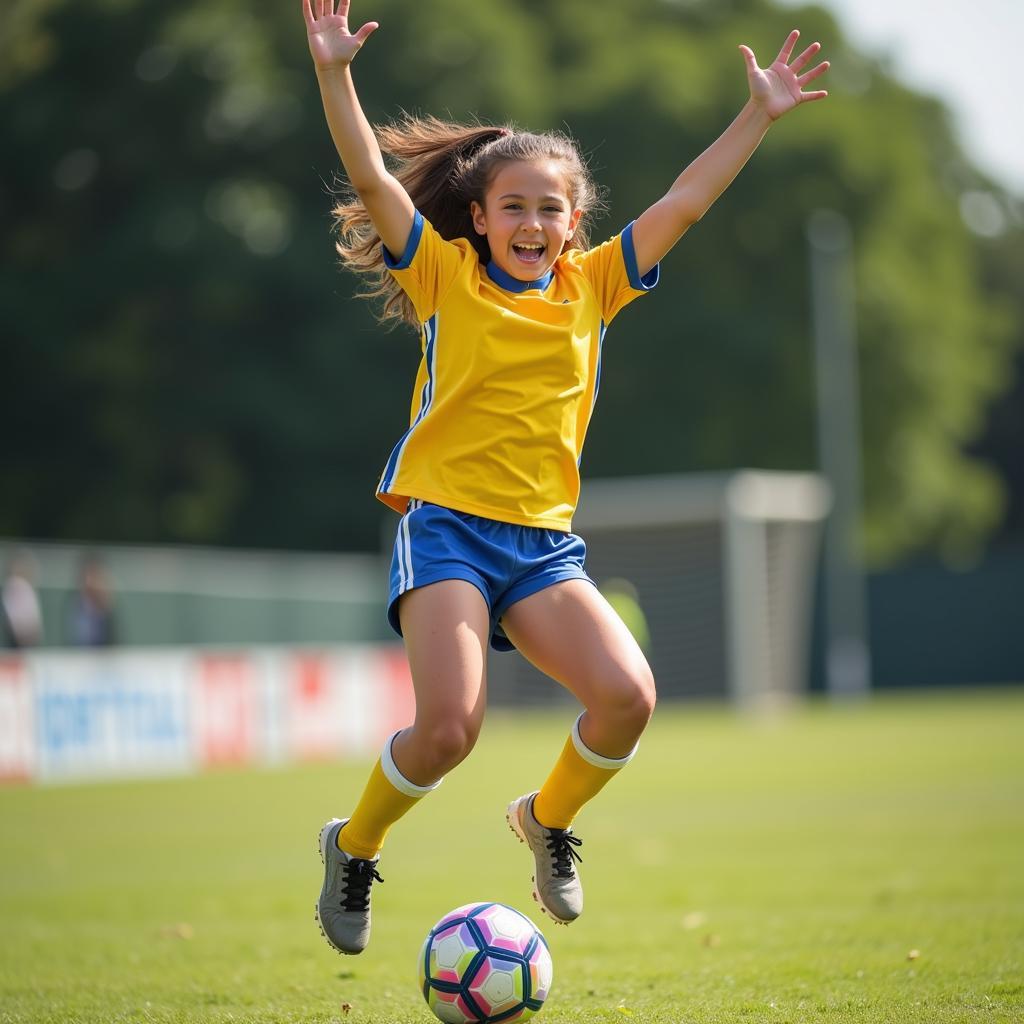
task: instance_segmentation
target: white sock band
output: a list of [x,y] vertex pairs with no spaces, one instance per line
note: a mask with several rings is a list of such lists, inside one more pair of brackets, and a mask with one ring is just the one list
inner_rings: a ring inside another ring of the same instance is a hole
[[636,755],[639,743],[626,755],[620,758],[612,758],[599,754],[588,747],[582,739],[580,732],[580,722],[583,717],[582,713],[575,722],[571,734],[573,743],[580,756],[591,765],[609,770],[617,770],[625,766]]
[[423,796],[437,788],[443,782],[443,777],[432,784],[427,786],[419,786],[404,777],[394,761],[391,750],[392,743],[402,730],[399,730],[387,739],[381,754],[381,765],[385,776],[392,785],[400,792],[409,797],[418,798]]

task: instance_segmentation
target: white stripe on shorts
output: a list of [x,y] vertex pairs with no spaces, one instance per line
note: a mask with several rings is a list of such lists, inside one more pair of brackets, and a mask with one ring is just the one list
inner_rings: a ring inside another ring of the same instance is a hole
[[422,506],[422,502],[416,499],[411,499],[406,513],[403,517],[400,525],[398,542],[399,580],[399,594],[403,593],[414,586],[414,574],[411,550],[411,541],[408,522],[410,514]]

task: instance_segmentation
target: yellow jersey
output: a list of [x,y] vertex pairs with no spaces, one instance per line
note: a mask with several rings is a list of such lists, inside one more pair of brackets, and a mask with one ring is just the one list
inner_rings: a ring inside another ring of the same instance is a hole
[[409,297],[422,324],[422,356],[412,398],[409,428],[391,453],[380,479],[376,495],[396,511],[404,512],[410,498],[507,523],[569,531],[580,490],[579,460],[600,382],[602,344],[607,325],[625,305],[657,284],[659,267],[640,277],[632,239],[632,223],[610,240],[587,251],[571,250],[561,255],[543,279],[522,283],[491,263],[484,266],[468,239],[446,240],[417,212],[405,252],[396,260],[384,249],[386,265]]

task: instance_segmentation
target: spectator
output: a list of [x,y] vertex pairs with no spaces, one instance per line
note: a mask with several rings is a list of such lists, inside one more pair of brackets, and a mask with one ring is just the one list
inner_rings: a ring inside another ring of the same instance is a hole
[[40,606],[34,583],[34,560],[28,551],[19,551],[12,556],[5,575],[0,603],[0,625],[2,629],[4,646],[17,649],[37,646],[43,641],[43,624]]
[[80,564],[78,589],[72,598],[68,616],[68,630],[70,643],[75,646],[92,647],[110,646],[115,643],[115,626],[112,594],[105,567],[95,555],[86,555]]

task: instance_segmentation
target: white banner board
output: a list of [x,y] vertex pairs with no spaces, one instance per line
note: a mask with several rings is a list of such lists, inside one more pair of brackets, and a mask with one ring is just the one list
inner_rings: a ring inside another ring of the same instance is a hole
[[0,781],[57,781],[175,775],[212,767],[368,755],[378,750],[387,736],[412,722],[414,706],[408,667],[401,648],[355,646],[308,651],[280,648],[257,648],[225,651],[201,649],[135,649],[100,653],[52,652],[0,656]]

